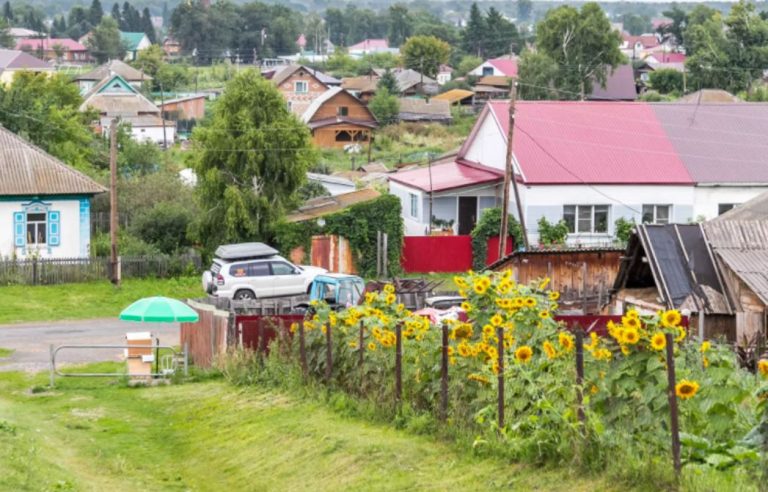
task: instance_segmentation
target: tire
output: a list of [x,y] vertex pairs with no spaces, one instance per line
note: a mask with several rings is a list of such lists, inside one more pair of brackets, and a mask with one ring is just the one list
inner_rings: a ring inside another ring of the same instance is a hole
[[237,291],[236,291],[233,297],[234,300],[254,300],[257,298],[256,297],[253,291],[246,289],[242,289]]

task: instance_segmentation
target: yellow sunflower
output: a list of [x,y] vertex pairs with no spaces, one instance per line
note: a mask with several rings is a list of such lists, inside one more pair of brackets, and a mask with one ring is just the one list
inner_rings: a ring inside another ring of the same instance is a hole
[[639,315],[638,311],[634,309],[629,309],[631,310],[628,310],[625,316],[628,318],[630,318],[639,319]]
[[472,349],[469,344],[466,343],[466,342],[462,342],[458,345],[457,349],[458,353],[461,357],[469,357],[472,353]]
[[524,306],[529,308],[533,308],[537,306],[537,301],[535,298],[531,297],[526,297],[524,300]]
[[388,293],[385,298],[385,300],[386,304],[390,305],[394,303],[397,299],[396,295],[393,293]]
[[484,284],[476,282],[473,285],[473,289],[476,294],[481,295],[485,294],[487,292],[487,288]]
[[453,333],[453,337],[456,338],[468,339],[472,337],[473,331],[472,325],[468,323],[460,323],[454,328]]
[[374,342],[370,342],[367,346],[368,350],[371,351],[375,351],[376,349],[377,348],[375,343]]
[[467,377],[468,380],[475,381],[484,384],[490,384],[490,383],[489,379],[485,376],[480,374],[469,374]]
[[453,280],[454,280],[455,285],[461,289],[466,289],[468,286],[466,282],[463,278],[459,276],[455,276]]
[[698,391],[700,386],[697,382],[684,379],[676,385],[675,390],[677,396],[682,399],[689,399],[693,397]]
[[502,325],[504,321],[503,317],[499,314],[497,313],[491,317],[490,321],[493,326],[497,327]]
[[383,289],[385,293],[389,294],[395,292],[395,288],[394,285],[390,284],[386,284]]
[[487,337],[493,336],[495,332],[494,326],[487,324],[483,326],[482,331],[483,335]]
[[531,360],[533,353],[531,347],[527,346],[520,346],[515,352],[515,357],[518,362],[526,363]]
[[711,348],[711,342],[709,341],[703,341],[699,349],[701,353],[705,353],[709,351]]
[[630,355],[631,351],[630,350],[627,346],[623,345],[621,347],[621,351],[623,355],[627,356]]
[[650,347],[654,350],[659,351],[663,350],[666,346],[666,338],[664,333],[660,332],[655,332],[652,336],[650,340]]
[[675,309],[664,311],[664,313],[661,316],[661,322],[663,326],[668,327],[677,327],[680,323],[682,321],[682,317],[679,311]]
[[547,358],[552,359],[556,357],[557,353],[557,352],[553,344],[549,341],[545,341],[543,344],[543,349],[547,357]]
[[633,345],[639,342],[640,336],[637,328],[626,327],[623,331],[622,335],[623,343]]
[[622,319],[622,325],[626,328],[631,328],[635,330],[637,330],[641,328],[641,323],[639,319],[637,318],[624,316]]
[[709,360],[706,356],[702,356],[702,366],[706,369],[709,365]]
[[675,342],[678,343],[682,342],[686,337],[687,336],[687,332],[684,327],[680,326],[678,327],[677,328],[678,334],[675,338]]
[[547,310],[543,310],[539,312],[539,317],[544,320],[549,319],[550,319],[550,312]]
[[465,301],[463,302],[462,302],[460,306],[462,310],[468,313],[471,311],[472,311],[472,306],[469,302]]
[[560,297],[560,293],[557,291],[551,291],[548,296],[551,301],[557,301]]
[[763,376],[767,376],[768,378],[768,359],[762,359],[758,361],[757,366],[758,370]]
[[565,350],[569,352],[573,349],[575,344],[573,336],[568,333],[560,332],[558,335],[558,342]]

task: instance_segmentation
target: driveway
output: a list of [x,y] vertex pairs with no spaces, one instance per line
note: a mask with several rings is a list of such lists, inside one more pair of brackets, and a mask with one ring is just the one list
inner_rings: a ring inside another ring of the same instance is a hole
[[[160,338],[160,345],[179,345],[179,323],[132,323],[111,318],[74,321],[65,321],[4,325],[0,325],[0,348],[11,349],[15,351],[10,357],[0,358],[0,371],[14,371],[18,370],[33,371],[45,370],[49,368],[49,348],[51,344],[56,345],[72,344],[81,345],[125,345],[125,332],[134,332],[149,331]],[[57,365],[116,360],[122,360],[123,349],[63,349],[57,355]]]

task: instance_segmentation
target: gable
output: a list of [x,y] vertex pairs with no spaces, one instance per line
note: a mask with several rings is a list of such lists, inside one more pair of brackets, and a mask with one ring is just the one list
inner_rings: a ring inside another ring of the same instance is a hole
[[502,134],[502,131],[494,116],[492,111],[488,111],[486,107],[467,140],[459,153],[459,157],[466,160],[482,164],[486,166],[501,170],[505,170],[506,160],[506,140]]
[[303,81],[308,83],[308,92],[325,92],[330,87],[325,84],[316,76],[302,67],[295,71],[283,80],[278,82],[278,89],[283,92],[295,92],[295,83],[298,81]]
[[96,92],[98,94],[110,93],[111,94],[137,94],[137,90],[121,77],[118,75],[114,75],[113,77],[100,86]]
[[308,121],[316,121],[329,118],[334,118],[338,116],[340,108],[347,107],[347,113],[346,118],[354,120],[376,122],[375,118],[368,108],[359,100],[347,92],[342,90],[337,92],[336,94],[324,101]]

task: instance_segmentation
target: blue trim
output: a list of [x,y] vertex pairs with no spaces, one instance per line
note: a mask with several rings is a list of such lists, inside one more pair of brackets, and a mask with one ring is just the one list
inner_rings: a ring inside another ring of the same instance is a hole
[[24,202],[39,202],[43,200],[74,200],[89,199],[96,195],[94,194],[64,194],[60,195],[0,195],[0,202],[9,202],[13,201]]
[[47,219],[47,223],[48,233],[47,243],[49,247],[55,247],[60,246],[61,239],[60,234],[60,211],[48,211]]
[[26,216],[25,212],[13,212],[14,222],[13,230],[14,242],[14,246],[18,248],[23,248],[26,244],[25,229],[26,231]]
[[80,256],[85,257],[89,256],[90,252],[90,200],[87,198],[81,198],[79,205],[79,225],[80,229],[79,234]]

